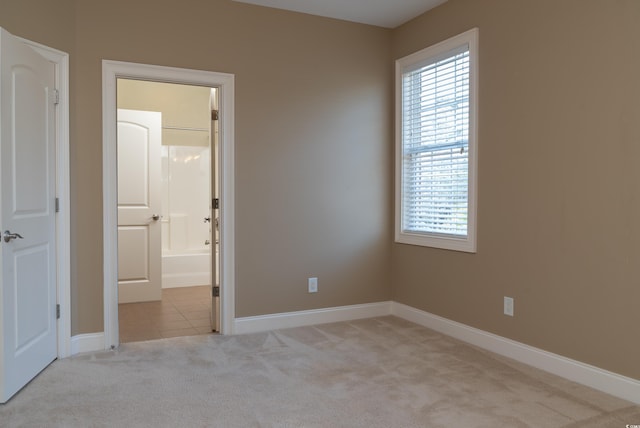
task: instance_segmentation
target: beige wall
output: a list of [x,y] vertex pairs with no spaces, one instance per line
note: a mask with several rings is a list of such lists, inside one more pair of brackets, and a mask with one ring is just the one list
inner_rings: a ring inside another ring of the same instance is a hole
[[74,0],[0,0],[0,26],[12,34],[70,53],[74,50],[75,39]]
[[[390,298],[506,337],[639,379],[637,327],[640,296],[640,167],[640,103],[640,55],[640,3],[634,0],[482,0],[453,0],[394,31],[217,0],[157,1],[72,1],[0,0],[0,24],[14,33],[72,53],[72,264],[73,334],[102,331],[101,59],[110,59],[227,72],[236,74],[237,218],[237,316],[244,316],[378,301]],[[391,246],[391,176],[392,60],[476,26],[480,28],[479,197],[478,253],[474,255],[395,244]],[[502,296],[515,297],[515,318],[502,316]],[[320,294],[305,293],[306,276],[320,278]],[[31,19],[31,8],[44,10]],[[75,10],[75,25],[68,13]]]
[[[77,272],[76,296],[79,303],[73,321],[73,334],[102,331],[102,208],[101,59],[108,59],[234,73],[236,78],[236,237],[237,253],[236,316],[245,316],[388,300],[390,296],[390,189],[391,157],[390,139],[391,69],[388,59],[390,41],[389,30],[235,3],[227,0],[145,1],[116,0],[108,1],[83,0],[77,3],[77,64],[75,102],[78,107],[75,149],[78,181],[76,190]],[[318,276],[320,292],[312,296],[305,291],[308,276]]]
[[[473,27],[480,29],[479,184],[478,252],[474,255],[395,244],[392,251],[392,279],[394,300],[546,350],[640,379],[638,324],[640,297],[640,90],[640,2],[633,0],[602,1],[598,0],[452,0],[393,32],[393,55],[395,59]],[[515,318],[502,315],[503,295],[515,297]]]
[[[162,145],[174,145],[201,146],[208,147],[210,143],[211,117],[211,95],[212,89],[208,87],[124,79],[117,79],[117,108],[148,111],[162,112]],[[209,199],[207,195],[203,200],[207,204]]]
[[[211,124],[211,88],[207,87],[126,79],[117,79],[117,108],[138,110],[157,111],[162,113],[162,127],[170,127],[188,128],[209,131]],[[163,139],[163,144],[167,144]]]
[[[235,3],[228,0],[143,1],[0,0],[0,25],[15,34],[70,53],[71,66],[72,335],[103,330],[101,60],[108,59],[233,73],[236,77],[236,227],[237,253],[236,316],[245,316],[388,300],[390,296],[390,188],[391,153],[390,142],[391,68],[388,62],[390,30]],[[306,277],[319,276],[319,294],[306,294]]]

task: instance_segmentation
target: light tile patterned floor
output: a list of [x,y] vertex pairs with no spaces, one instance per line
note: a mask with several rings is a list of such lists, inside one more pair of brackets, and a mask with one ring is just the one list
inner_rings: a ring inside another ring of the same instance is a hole
[[179,336],[188,336],[211,333],[211,286],[197,286],[193,287],[173,288],[163,289],[161,301],[151,302],[119,304],[119,329],[121,343],[142,341]]

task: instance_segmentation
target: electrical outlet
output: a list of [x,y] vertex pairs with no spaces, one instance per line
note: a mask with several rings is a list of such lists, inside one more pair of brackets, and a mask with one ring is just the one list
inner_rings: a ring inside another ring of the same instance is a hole
[[514,298],[504,296],[504,314],[510,316],[514,316]]
[[308,278],[308,292],[311,293],[317,293],[318,291],[318,279],[315,277],[311,277],[313,278]]

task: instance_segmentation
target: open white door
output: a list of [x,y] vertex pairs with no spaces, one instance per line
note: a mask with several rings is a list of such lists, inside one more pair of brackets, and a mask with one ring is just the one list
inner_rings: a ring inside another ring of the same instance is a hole
[[218,154],[219,150],[218,125],[219,102],[218,101],[218,89],[211,89],[211,107],[212,111],[210,129],[211,168],[210,169],[212,202],[210,216],[212,220],[211,227],[212,255],[211,268],[212,299],[211,306],[211,323],[212,331],[220,332],[220,289],[219,258],[220,254],[219,229],[220,220],[219,211],[220,196],[218,178],[219,167]]
[[117,126],[118,199],[118,303],[156,301],[161,299],[161,189],[160,153],[161,147],[161,113],[154,112],[118,109]]
[[0,402],[5,402],[55,359],[57,355],[55,204],[55,110],[56,98],[54,65],[37,53],[33,49],[4,30],[0,29],[0,187],[1,191],[0,210],[0,224],[2,235],[0,246],[1,273],[0,288]]

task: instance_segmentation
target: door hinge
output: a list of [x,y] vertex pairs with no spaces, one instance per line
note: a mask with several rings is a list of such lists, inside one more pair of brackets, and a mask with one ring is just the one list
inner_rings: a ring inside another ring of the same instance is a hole
[[215,297],[219,297],[220,295],[220,288],[219,286],[216,286],[212,287],[212,296]]
[[211,120],[214,121],[218,120],[219,118],[219,111],[217,110],[212,110],[211,113]]
[[56,319],[60,319],[60,304],[57,304],[56,307]]
[[216,198],[212,199],[212,205],[213,209],[219,209],[219,198]]
[[55,199],[55,211],[57,214],[60,210],[59,198],[57,196]]
[[52,100],[54,105],[58,105],[60,102],[60,97],[59,90],[57,89],[53,89],[52,94]]

